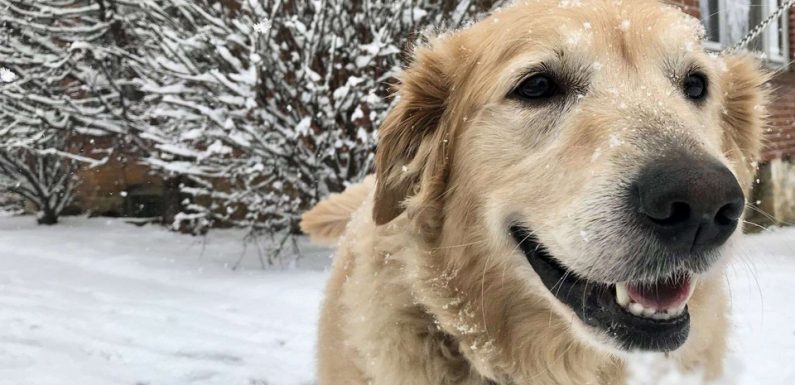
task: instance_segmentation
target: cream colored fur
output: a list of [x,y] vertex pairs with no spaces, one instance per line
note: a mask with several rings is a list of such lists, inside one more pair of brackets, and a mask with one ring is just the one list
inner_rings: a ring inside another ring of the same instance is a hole
[[374,186],[374,177],[370,176],[360,183],[349,187],[343,194],[333,193],[304,214],[300,223],[301,230],[310,237],[313,242],[329,246],[333,246],[343,234],[353,214],[361,205]]
[[[400,101],[381,127],[375,187],[371,179],[323,202],[304,216],[302,228],[314,238],[328,243],[340,238],[319,324],[318,385],[625,384],[625,362],[629,354],[613,347],[607,337],[589,328],[548,292],[507,233],[506,221],[520,219],[528,223],[551,252],[571,269],[608,276],[611,267],[621,263],[617,251],[633,248],[633,238],[608,220],[619,180],[672,143],[719,159],[730,168],[747,191],[751,184],[763,121],[764,77],[753,60],[743,56],[711,57],[701,51],[697,24],[679,11],[652,1],[588,0],[569,2],[539,0],[518,2],[469,28],[445,35],[416,51],[414,61],[401,76]],[[684,371],[703,373],[705,381],[721,374],[727,327],[727,301],[721,265],[701,277],[690,303],[691,329],[687,343],[669,356]],[[589,78],[589,91],[574,103],[554,113],[512,102],[505,98],[523,67],[555,57]],[[666,70],[679,71],[694,62],[711,78],[710,100],[696,108],[679,93]],[[582,232],[598,234],[600,238],[589,240]]]

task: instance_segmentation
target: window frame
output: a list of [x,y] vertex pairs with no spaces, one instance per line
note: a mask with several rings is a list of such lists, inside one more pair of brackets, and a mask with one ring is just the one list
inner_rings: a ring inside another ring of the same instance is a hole
[[[763,48],[761,52],[765,55],[765,63],[771,67],[781,69],[789,69],[789,34],[789,11],[785,11],[780,17],[779,20],[775,21],[763,31],[761,36]],[[702,45],[708,50],[718,52],[730,46],[724,42],[729,40],[728,36],[727,13],[726,11],[727,3],[732,0],[717,0],[718,10],[719,32],[718,41],[709,40],[705,38]],[[762,4],[762,20],[769,15],[779,6],[778,0],[761,0]],[[777,55],[772,55],[772,49],[776,42],[776,37],[779,29],[784,32],[780,34],[779,38],[784,40],[780,42],[781,48],[781,52]],[[703,26],[704,14],[699,19]],[[715,12],[709,9],[709,3],[705,8],[711,12]],[[700,2],[706,2],[710,0],[700,0]],[[699,10],[703,9],[699,6]],[[774,35],[773,31],[777,31]]]

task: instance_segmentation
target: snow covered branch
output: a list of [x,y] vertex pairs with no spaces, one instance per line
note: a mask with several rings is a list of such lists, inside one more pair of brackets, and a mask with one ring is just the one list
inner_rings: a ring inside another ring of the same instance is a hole
[[0,91],[0,165],[1,189],[24,199],[39,212],[39,223],[54,224],[59,214],[71,200],[76,181],[74,175],[78,167],[96,166],[106,161],[110,152],[103,149],[85,147],[89,137],[112,135],[121,138],[134,131],[133,127],[140,123],[130,114],[124,85],[129,83],[122,62],[128,53],[120,48],[119,20],[104,4],[114,1],[60,0],[27,1],[23,0],[0,0]]
[[[148,166],[179,179],[181,192],[187,196],[174,227],[202,232],[212,226],[236,226],[251,229],[251,234],[281,239],[295,231],[299,213],[322,197],[360,179],[371,170],[377,128],[392,103],[389,87],[401,65],[401,56],[423,32],[457,27],[502,2],[490,0],[449,1],[445,0],[53,0],[0,0],[2,35],[0,45],[0,152],[26,151],[28,159],[60,159],[64,165],[101,163],[108,156],[107,149],[73,146],[71,142],[51,139],[111,136],[114,143],[136,145]],[[40,184],[32,182],[18,193],[29,198]],[[96,150],[103,150],[104,158],[95,158]],[[25,180],[18,171],[10,179]],[[7,162],[6,170],[21,169]]]

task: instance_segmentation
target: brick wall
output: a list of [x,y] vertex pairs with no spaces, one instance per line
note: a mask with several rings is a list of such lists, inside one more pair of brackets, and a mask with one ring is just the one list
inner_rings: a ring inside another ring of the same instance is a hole
[[[795,73],[791,64],[789,71],[780,73],[774,78],[773,83],[776,89],[773,98],[773,102],[770,107],[771,119],[771,125],[766,134],[767,144],[763,156],[765,161],[777,158],[795,158]],[[789,45],[790,51],[789,60],[795,59],[795,9],[791,9],[789,13]]]
[[[156,216],[148,212],[159,210],[163,207],[148,207],[154,205],[163,206],[157,202],[164,189],[164,180],[149,169],[136,160],[139,154],[121,149],[117,149],[115,153],[105,165],[94,167],[83,167],[77,171],[80,182],[75,192],[75,200],[73,204],[75,210],[88,211],[94,214],[117,216]],[[111,139],[104,137],[99,138],[81,137],[83,146],[88,152],[92,147],[105,148],[111,145]]]
[[770,126],[767,130],[765,137],[766,141],[766,145],[763,154],[763,160],[768,161],[777,158],[791,158],[795,157],[795,73],[791,70],[777,75],[772,82],[775,88],[772,102],[769,108],[770,114]]

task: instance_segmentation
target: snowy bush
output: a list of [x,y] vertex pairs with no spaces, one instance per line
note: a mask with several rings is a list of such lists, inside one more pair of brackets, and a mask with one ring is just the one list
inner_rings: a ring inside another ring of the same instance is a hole
[[137,115],[125,97],[132,90],[122,71],[121,60],[126,54],[117,44],[123,39],[122,26],[114,16],[113,2],[78,0],[0,0],[0,120],[0,189],[24,199],[39,212],[39,223],[55,223],[59,214],[72,198],[75,172],[79,164],[98,165],[111,154],[110,149],[86,147],[82,143],[91,143],[89,137],[111,135],[122,140],[128,135]]
[[[102,160],[117,146],[135,144],[146,153],[145,163],[180,182],[180,191],[188,197],[174,223],[177,228],[201,232],[212,226],[233,226],[251,229],[251,235],[267,235],[281,245],[294,233],[300,213],[330,192],[338,191],[370,172],[377,128],[391,104],[389,88],[409,47],[424,31],[457,27],[496,5],[494,0],[208,0],[194,1],[172,0],[0,0],[2,31],[0,49],[0,88],[0,127],[13,127],[0,132],[0,145],[26,151],[29,158],[42,154],[80,161],[93,161],[97,154],[83,152],[102,150]],[[67,149],[74,142],[52,138],[82,138],[86,136],[111,136],[109,148],[82,147]]]
[[300,212],[330,192],[338,191],[369,173],[376,139],[375,131],[390,105],[389,88],[409,41],[427,28],[441,27],[443,21],[454,27],[494,4],[432,0],[372,1],[329,0],[315,1],[147,1],[140,3],[150,11],[147,20],[134,28],[141,43],[140,86],[150,104],[148,119],[152,124],[145,138],[154,142],[155,151],[146,161],[155,168],[186,177],[181,189],[192,197],[185,212],[176,217],[176,227],[197,228],[225,224],[250,228],[254,234],[277,236],[278,245],[295,229]]
[[[74,189],[76,185],[75,172],[77,168],[77,162],[61,156],[53,151],[41,151],[21,146],[17,147],[0,149],[0,192],[9,193],[22,198],[36,210],[38,223],[48,225],[57,223],[59,216],[65,207],[72,201]],[[50,145],[49,150],[61,147],[60,139],[55,136],[50,136],[49,140],[41,144]],[[18,201],[7,198],[4,203],[9,204],[3,211],[20,209]]]

